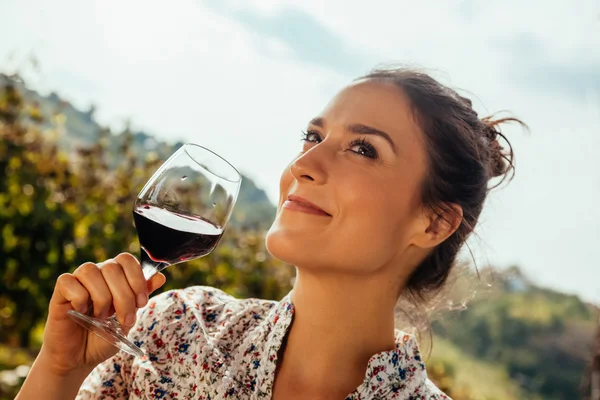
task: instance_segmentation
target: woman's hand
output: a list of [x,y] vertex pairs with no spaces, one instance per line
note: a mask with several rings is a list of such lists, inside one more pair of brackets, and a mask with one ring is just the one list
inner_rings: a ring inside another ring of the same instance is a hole
[[86,313],[91,304],[94,317],[105,318],[112,315],[115,311],[125,333],[129,332],[135,321],[137,308],[145,306],[148,301],[148,295],[165,283],[165,276],[159,272],[146,282],[140,264],[136,258],[128,253],[122,253],[112,259],[96,264],[90,262],[82,264],[72,274],[64,273],[58,279],[50,302],[48,319],[45,328],[43,345],[39,358],[52,373],[58,375],[66,375],[78,370],[90,370],[117,352],[117,348],[81,326],[68,316],[67,311],[73,309]]

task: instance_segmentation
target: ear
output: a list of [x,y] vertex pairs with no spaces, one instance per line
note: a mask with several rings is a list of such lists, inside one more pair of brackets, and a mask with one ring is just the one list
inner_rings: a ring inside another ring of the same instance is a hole
[[450,236],[457,230],[461,223],[463,218],[463,211],[461,206],[453,203],[446,203],[431,209],[425,211],[419,228],[419,232],[414,236],[412,243],[416,246],[422,248],[433,248],[442,242]]

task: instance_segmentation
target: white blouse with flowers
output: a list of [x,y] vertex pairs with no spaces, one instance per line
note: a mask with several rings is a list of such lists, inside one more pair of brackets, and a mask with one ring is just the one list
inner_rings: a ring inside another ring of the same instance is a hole
[[[278,351],[292,321],[294,309],[291,299],[291,292],[278,302],[258,299],[237,299],[216,288],[204,286],[196,286],[183,289],[166,292],[151,299],[148,305],[139,311],[137,322],[128,336],[146,352],[146,358],[136,358],[121,351],[95,368],[81,386],[77,399],[186,399],[209,400],[234,399],[271,399]],[[388,399],[433,400],[449,399],[429,380],[415,338],[396,330],[396,349],[375,354],[370,358],[363,383],[347,396],[346,400]]]

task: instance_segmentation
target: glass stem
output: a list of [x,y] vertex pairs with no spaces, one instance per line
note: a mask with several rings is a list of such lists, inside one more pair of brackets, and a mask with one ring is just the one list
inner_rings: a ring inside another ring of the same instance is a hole
[[152,276],[153,276],[157,273],[169,266],[169,265],[165,263],[161,263],[143,262],[141,263],[142,267],[143,274],[147,282]]
[[146,280],[148,280],[157,273],[166,268],[171,264],[166,263],[153,261],[147,254],[145,250],[142,249],[140,258],[143,274]]

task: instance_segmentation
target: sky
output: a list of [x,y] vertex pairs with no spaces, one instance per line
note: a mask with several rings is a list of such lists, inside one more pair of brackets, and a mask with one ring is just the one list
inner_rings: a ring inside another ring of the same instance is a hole
[[[80,108],[96,105],[100,122],[118,129],[129,119],[133,126],[169,141],[192,141],[215,150],[256,181],[276,201],[280,173],[301,149],[300,132],[342,86],[381,63],[401,63],[426,69],[439,80],[472,99],[481,117],[505,109],[529,124],[530,134],[515,126],[502,128],[515,149],[517,170],[513,182],[490,195],[473,238],[469,242],[480,267],[488,263],[500,267],[519,265],[532,281],[600,303],[600,166],[596,160],[600,147],[600,0],[507,0],[500,2],[468,0],[372,1],[342,0],[179,0],[175,2],[140,0],[66,1],[0,0],[0,71],[11,72],[18,69],[27,77],[30,86],[45,93],[54,90]],[[34,72],[27,60],[34,54],[40,67]]]

